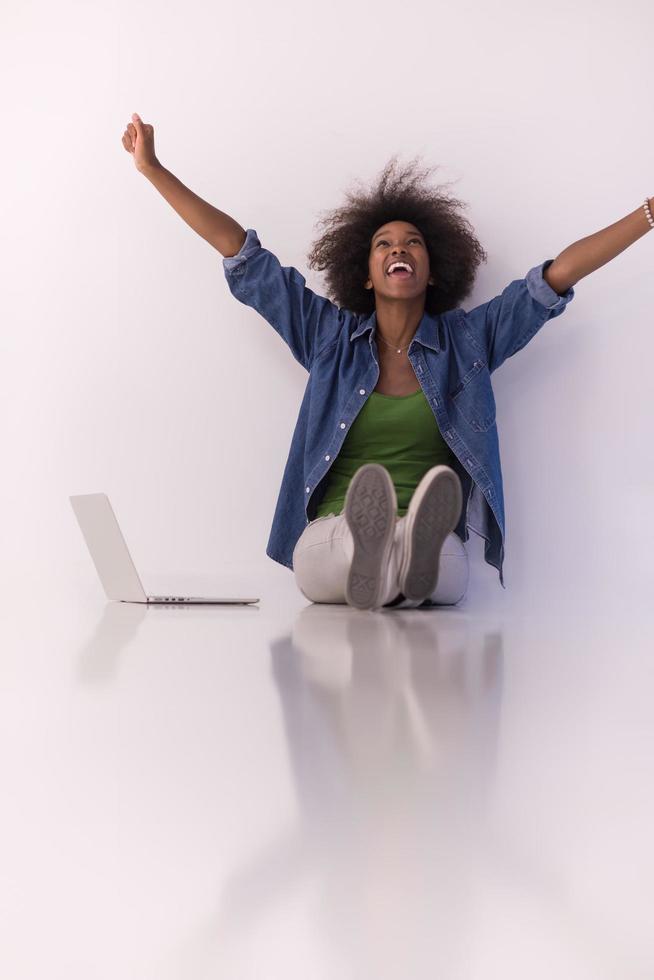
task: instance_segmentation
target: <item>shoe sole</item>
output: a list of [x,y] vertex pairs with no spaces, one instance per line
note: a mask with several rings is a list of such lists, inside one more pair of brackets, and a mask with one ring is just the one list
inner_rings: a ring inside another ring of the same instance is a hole
[[445,540],[458,524],[462,508],[462,491],[459,477],[449,466],[437,466],[425,474],[415,491],[406,514],[404,548],[404,553],[399,575],[399,588],[407,599],[421,601],[430,596],[437,588],[441,551]]
[[387,470],[379,464],[365,464],[357,470],[348,487],[344,504],[344,514],[354,542],[354,550],[346,584],[345,595],[348,604],[359,609],[372,609],[381,606],[386,570],[393,543],[397,509],[396,493],[393,482]]

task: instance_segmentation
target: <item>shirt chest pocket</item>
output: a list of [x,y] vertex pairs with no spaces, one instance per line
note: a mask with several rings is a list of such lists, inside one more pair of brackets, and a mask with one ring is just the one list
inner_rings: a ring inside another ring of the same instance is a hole
[[494,425],[496,420],[496,408],[490,375],[486,363],[477,359],[472,366],[449,393],[450,400],[465,421],[474,431],[485,432]]

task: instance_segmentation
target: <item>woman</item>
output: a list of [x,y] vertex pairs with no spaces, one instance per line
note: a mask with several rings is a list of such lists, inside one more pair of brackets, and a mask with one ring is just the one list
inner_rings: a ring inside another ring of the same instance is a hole
[[271,324],[309,374],[282,481],[266,554],[294,571],[299,588],[311,602],[346,602],[359,609],[458,603],[466,593],[469,573],[465,546],[469,528],[485,539],[485,560],[498,569],[502,587],[505,534],[503,490],[491,373],[532,339],[545,322],[561,314],[574,296],[573,285],[654,226],[648,200],[624,219],[531,268],[523,279],[513,280],[498,296],[466,313],[458,304],[471,292],[479,263],[487,257],[465,218],[458,213],[461,203],[420,184],[426,174],[413,174],[413,165],[394,178],[392,160],[371,193],[348,194],[348,203],[321,222],[328,227],[309,255],[309,266],[324,271],[331,300],[313,293],[295,267],[283,267],[256,234],[196,196],[157,161],[152,128],[135,113],[122,138],[136,165],[191,227],[221,252],[228,285],[234,296],[260,313]]

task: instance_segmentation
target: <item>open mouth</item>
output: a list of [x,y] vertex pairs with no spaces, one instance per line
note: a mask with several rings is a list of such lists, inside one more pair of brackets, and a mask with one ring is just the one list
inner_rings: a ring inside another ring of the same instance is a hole
[[403,279],[407,279],[414,275],[415,270],[414,270],[412,265],[408,260],[400,259],[401,260],[397,259],[390,261],[386,267],[386,275]]

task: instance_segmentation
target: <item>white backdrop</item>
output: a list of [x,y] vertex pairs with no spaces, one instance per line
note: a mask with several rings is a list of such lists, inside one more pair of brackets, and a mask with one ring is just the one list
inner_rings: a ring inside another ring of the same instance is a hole
[[[342,203],[345,189],[358,179],[370,184],[393,153],[441,166],[430,179],[451,184],[489,255],[464,309],[484,302],[531,267],[636,209],[654,190],[654,129],[651,106],[654,18],[647,1],[526,4],[521,2],[308,4],[251,0],[245,4],[29,3],[5,0],[2,10],[2,88],[3,94],[1,403],[3,588],[73,574],[93,592],[100,588],[69,503],[69,494],[103,491],[109,494],[140,570],[212,573],[224,562],[255,564],[288,581],[293,574],[264,555],[277,494],[307,376],[270,325],[229,294],[220,254],[191,230],[137,170],[120,140],[133,111],[154,125],[157,156],[185,185],[259,234],[263,244],[306,275],[309,287],[324,293],[322,279],[304,264],[320,212]],[[576,284],[573,303],[493,376],[505,487],[507,596],[561,586],[561,574],[585,589],[605,584],[608,571],[626,588],[651,576],[653,465],[651,392],[654,235],[648,234],[607,265]],[[472,534],[469,544],[474,588],[490,597],[502,595],[497,572],[483,563],[482,540]]]

